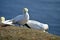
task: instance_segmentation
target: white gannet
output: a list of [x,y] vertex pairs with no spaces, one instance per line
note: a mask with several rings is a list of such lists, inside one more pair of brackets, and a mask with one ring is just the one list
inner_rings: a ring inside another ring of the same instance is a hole
[[[43,32],[46,32],[44,31],[48,29],[48,24],[41,23],[37,21],[33,20],[28,20],[26,24],[25,22],[24,26],[23,24],[22,27],[26,27],[34,29],[43,30]],[[12,23],[14,22],[10,20],[6,20],[5,22],[5,17],[1,17],[0,19],[0,21],[1,19],[0,24],[3,23],[4,26],[4,24],[7,25],[16,25]],[[19,24],[18,23],[18,25],[19,25]]]
[[0,26],[1,24],[4,25],[13,25],[11,20],[5,20],[5,17],[1,17],[0,20]]
[[24,8],[23,11],[23,15],[19,15],[16,17],[12,19],[13,23],[17,23],[22,25],[26,23],[29,19],[28,9],[26,8]]
[[33,20],[29,20],[24,26],[27,26],[29,28],[36,29],[43,30],[44,33],[47,29],[48,31],[48,24],[41,23],[37,21]]

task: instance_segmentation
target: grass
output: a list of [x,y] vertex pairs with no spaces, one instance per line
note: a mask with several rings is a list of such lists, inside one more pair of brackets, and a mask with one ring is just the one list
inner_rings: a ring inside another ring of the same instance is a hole
[[60,37],[55,35],[43,32],[39,30],[31,29],[19,27],[12,26],[2,27],[0,25],[0,40],[60,40]]

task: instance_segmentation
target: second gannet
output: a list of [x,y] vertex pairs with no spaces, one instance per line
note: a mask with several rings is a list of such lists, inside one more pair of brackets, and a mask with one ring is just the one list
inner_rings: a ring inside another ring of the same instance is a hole
[[24,8],[23,11],[23,15],[19,15],[16,17],[12,19],[13,23],[17,23],[22,25],[26,23],[27,23],[27,22],[29,19],[28,8]]

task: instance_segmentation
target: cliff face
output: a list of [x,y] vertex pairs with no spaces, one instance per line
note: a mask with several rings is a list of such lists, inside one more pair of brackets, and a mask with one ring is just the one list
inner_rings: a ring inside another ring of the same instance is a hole
[[58,36],[53,35],[48,33],[43,32],[39,30],[31,29],[18,27],[11,26],[3,27],[0,26],[0,40],[60,40],[60,37]]

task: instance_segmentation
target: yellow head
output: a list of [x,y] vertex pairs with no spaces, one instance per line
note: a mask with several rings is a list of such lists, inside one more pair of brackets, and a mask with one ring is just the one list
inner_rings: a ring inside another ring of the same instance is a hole
[[2,23],[5,21],[5,17],[1,17],[0,19]]
[[28,12],[28,8],[25,8],[23,9],[24,13]]

